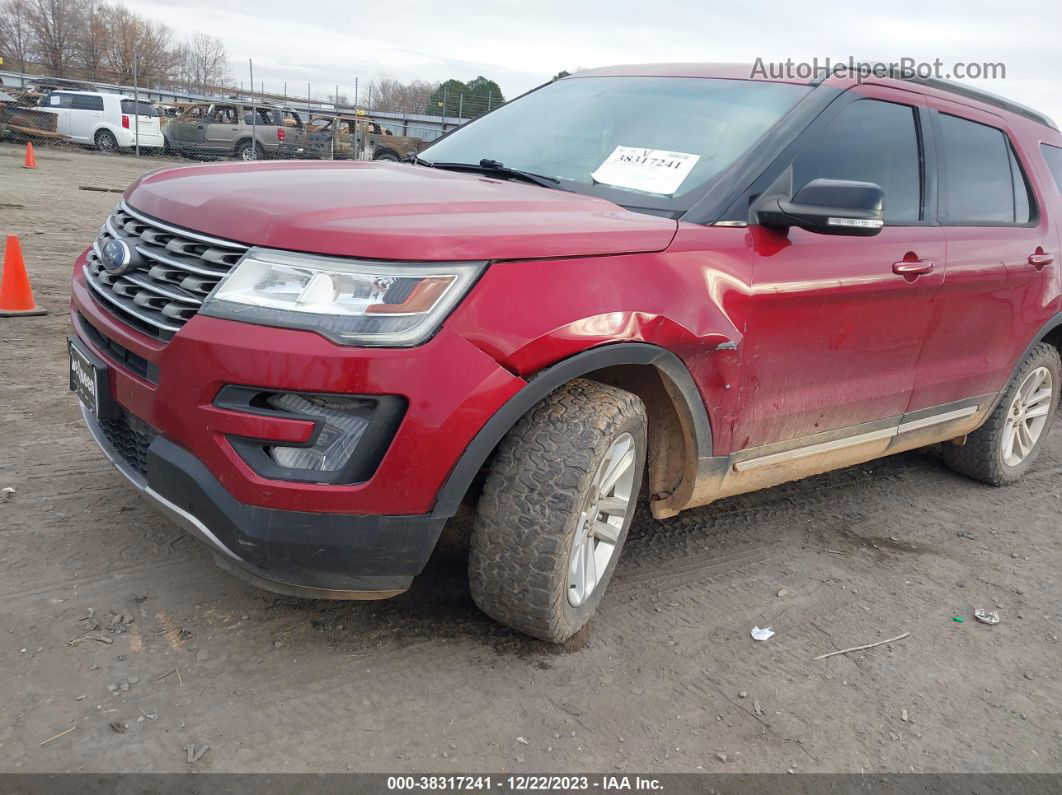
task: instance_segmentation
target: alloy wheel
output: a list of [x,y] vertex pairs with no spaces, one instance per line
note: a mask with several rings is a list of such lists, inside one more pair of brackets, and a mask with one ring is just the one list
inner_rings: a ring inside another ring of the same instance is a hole
[[573,541],[568,564],[568,601],[574,607],[579,607],[591,596],[604,575],[615,553],[626,518],[634,498],[633,488],[636,471],[636,448],[633,436],[629,433],[623,433],[611,445],[602,460],[592,481]]
[[1038,367],[1029,374],[1020,385],[1007,413],[1002,433],[1002,454],[1004,463],[1012,467],[1017,466],[1028,457],[1039,440],[1047,423],[1053,395],[1053,379],[1050,371],[1045,367]]

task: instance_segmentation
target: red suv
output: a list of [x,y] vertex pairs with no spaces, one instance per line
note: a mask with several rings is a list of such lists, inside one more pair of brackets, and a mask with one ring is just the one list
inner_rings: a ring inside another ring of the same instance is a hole
[[476,507],[468,571],[472,594],[484,612],[532,636],[560,642],[584,626],[602,598],[640,499],[658,520],[725,497],[938,442],[946,464],[994,486],[1014,482],[1033,464],[1053,419],[1059,393],[1062,136],[1047,117],[1014,103],[957,85],[905,78],[767,81],[749,78],[749,68],[671,65],[591,70],[544,86],[438,140],[412,164],[296,162],[199,165],[152,172],[131,186],[74,268],[70,375],[89,429],[115,466],[164,511],[211,545],[223,567],[269,590],[327,599],[381,598],[403,592],[424,567],[443,526],[465,500]]

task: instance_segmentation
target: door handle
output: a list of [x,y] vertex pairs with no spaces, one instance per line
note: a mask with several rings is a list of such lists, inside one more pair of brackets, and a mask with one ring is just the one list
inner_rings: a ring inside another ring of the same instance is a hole
[[929,273],[935,268],[933,261],[919,260],[903,260],[892,264],[892,270],[895,274],[907,277],[914,277]]
[[1054,257],[1050,254],[1045,253],[1041,250],[1033,254],[1028,257],[1028,263],[1034,266],[1038,271],[1051,264],[1054,262]]

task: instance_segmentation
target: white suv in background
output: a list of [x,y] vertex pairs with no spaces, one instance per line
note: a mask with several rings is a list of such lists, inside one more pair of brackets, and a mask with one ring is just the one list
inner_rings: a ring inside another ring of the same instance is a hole
[[139,137],[140,148],[162,148],[164,144],[159,115],[152,103],[115,94],[91,92],[56,90],[41,99],[39,109],[57,115],[57,132],[75,142],[93,146],[103,151],[134,148]]

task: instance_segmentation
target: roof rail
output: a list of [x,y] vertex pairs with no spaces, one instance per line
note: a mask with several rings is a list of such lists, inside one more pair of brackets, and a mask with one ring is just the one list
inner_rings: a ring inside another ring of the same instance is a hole
[[[1059,132],[1059,128],[1049,116],[1026,106],[984,90],[955,82],[933,77],[922,77],[907,69],[879,61],[856,62],[856,67],[865,66],[884,71],[884,75],[890,78],[914,83],[974,100],[1003,109],[1044,125]],[[812,85],[817,85],[830,76],[828,72],[823,71],[813,79]]]
[[1047,115],[1021,104],[999,96],[990,92],[953,82],[937,78],[923,78],[915,76],[908,76],[899,78],[985,103],[1014,113],[1058,131],[1059,129],[1055,122]]

